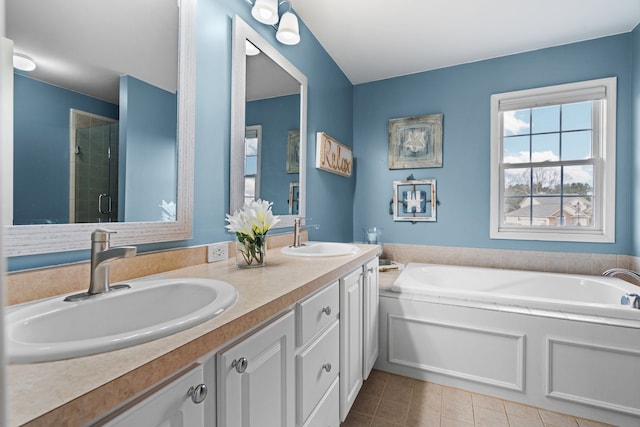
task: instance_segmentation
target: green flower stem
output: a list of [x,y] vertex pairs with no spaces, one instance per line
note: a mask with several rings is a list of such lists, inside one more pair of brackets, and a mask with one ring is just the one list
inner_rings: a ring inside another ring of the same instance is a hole
[[256,234],[253,238],[248,235],[241,233],[236,233],[238,242],[243,246],[239,249],[247,265],[252,265],[254,261],[258,264],[262,264],[264,262],[265,250],[265,244],[266,238],[265,234]]

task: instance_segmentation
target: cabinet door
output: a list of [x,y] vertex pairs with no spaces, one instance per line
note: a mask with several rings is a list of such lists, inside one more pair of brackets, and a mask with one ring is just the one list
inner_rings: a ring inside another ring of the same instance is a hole
[[[128,427],[132,426],[141,427],[160,427],[207,426],[211,423],[205,423],[205,411],[203,401],[206,397],[206,393],[201,385],[204,381],[203,367],[199,365],[179,378],[151,394],[140,402],[116,415],[97,423],[97,425],[113,427]],[[199,386],[201,387],[194,394],[194,390]]]
[[218,406],[218,425],[227,427],[240,426],[247,427],[294,426],[295,411],[294,350],[295,329],[293,312],[288,312],[239,343],[217,355]]
[[367,379],[375,363],[378,356],[378,307],[379,299],[378,276],[379,272],[378,267],[378,257],[364,265],[364,270],[363,309],[364,314],[363,319],[363,379]]
[[363,276],[361,267],[359,269],[341,279],[340,280],[340,377],[340,420],[344,421],[362,385],[362,353],[363,349],[362,332],[363,309],[362,298]]

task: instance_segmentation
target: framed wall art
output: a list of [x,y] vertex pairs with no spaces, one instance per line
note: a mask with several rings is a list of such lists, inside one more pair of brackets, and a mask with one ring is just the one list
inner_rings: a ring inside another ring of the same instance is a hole
[[352,150],[347,146],[342,144],[333,138],[322,132],[317,132],[316,136],[316,168],[329,172],[347,177],[351,176],[353,165],[353,157]]
[[388,159],[389,169],[402,169],[421,168],[442,167],[442,128],[443,114],[432,114],[405,118],[389,119],[389,155]]
[[436,179],[430,179],[428,180],[419,180],[393,181],[394,190],[393,197],[393,213],[394,221],[409,221],[413,222],[420,221],[436,221],[436,208],[437,204],[436,193]]

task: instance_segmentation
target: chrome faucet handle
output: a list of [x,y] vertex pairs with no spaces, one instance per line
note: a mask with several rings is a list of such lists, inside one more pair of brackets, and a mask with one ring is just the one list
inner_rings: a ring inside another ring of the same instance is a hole
[[640,309],[640,295],[635,293],[627,293],[621,297],[621,304],[623,305],[627,305],[631,304],[632,307],[636,309]]

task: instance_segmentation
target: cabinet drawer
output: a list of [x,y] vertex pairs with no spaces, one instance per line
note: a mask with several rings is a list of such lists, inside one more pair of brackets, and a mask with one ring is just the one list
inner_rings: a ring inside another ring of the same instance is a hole
[[297,420],[299,425],[303,423],[339,374],[339,321],[334,321],[332,325],[314,342],[297,356],[296,361],[298,385]]
[[340,423],[339,418],[339,381],[337,378],[330,387],[329,391],[325,395],[309,417],[303,427],[339,427]]
[[297,332],[297,346],[302,346],[339,315],[339,289],[338,282],[333,283],[307,299],[297,304],[296,314],[298,323]]

